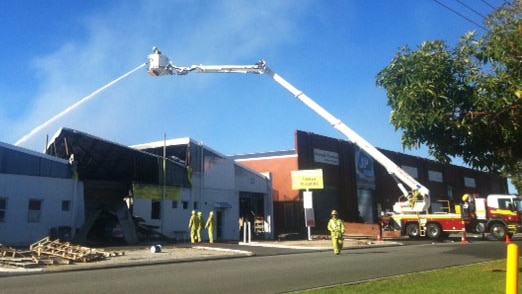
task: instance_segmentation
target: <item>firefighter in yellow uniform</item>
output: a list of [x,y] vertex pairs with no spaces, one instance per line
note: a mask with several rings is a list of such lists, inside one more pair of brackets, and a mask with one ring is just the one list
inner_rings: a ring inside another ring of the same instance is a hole
[[215,220],[213,211],[210,211],[209,216],[206,223],[205,228],[207,228],[208,232],[209,240],[210,243],[214,243],[214,231],[216,224],[216,220]]
[[204,224],[203,216],[201,211],[197,213],[198,224],[197,229],[197,236],[198,242],[202,242],[202,231]]
[[470,194],[464,194],[462,197],[461,213],[464,220],[467,220],[472,218],[476,218],[475,212],[475,208],[474,199]]
[[327,227],[331,234],[331,237],[333,245],[334,252],[336,255],[340,254],[341,249],[343,248],[344,238],[343,236],[345,231],[344,224],[342,220],[338,218],[338,215],[336,210],[332,210],[331,214],[331,218],[328,223]]
[[197,217],[195,209],[194,211],[193,209],[189,223],[190,235],[191,239],[191,243],[195,243],[197,240],[197,230],[199,226],[199,221]]

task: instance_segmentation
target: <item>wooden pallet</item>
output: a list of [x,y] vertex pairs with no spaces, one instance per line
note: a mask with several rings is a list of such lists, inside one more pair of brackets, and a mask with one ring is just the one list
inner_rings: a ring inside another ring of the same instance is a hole
[[30,246],[30,250],[35,253],[37,257],[46,256],[50,256],[59,257],[70,260],[76,262],[88,262],[96,260],[104,259],[106,254],[101,250],[75,245],[74,245],[69,242],[62,243],[59,239],[53,240],[47,237],[35,243]]
[[58,239],[52,241],[50,237],[45,238],[32,244],[29,251],[23,251],[2,245],[0,245],[0,265],[7,266],[11,266],[27,268],[43,265],[58,265],[71,264],[75,262],[88,262],[100,260],[111,257],[121,256],[125,254],[123,251],[119,252],[118,251],[106,252],[101,249],[96,249],[72,244],[68,242],[62,242]]
[[31,252],[29,251],[21,251],[14,248],[8,247],[4,245],[0,245],[0,257],[20,258],[27,257],[31,257]]

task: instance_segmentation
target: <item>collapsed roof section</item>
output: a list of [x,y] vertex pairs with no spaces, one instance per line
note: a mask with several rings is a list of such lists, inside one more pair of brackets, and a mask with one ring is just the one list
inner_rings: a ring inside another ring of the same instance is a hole
[[[74,160],[77,164],[77,172],[80,180],[96,180],[128,182],[135,182],[151,184],[162,184],[163,178],[163,157],[135,149],[99,138],[95,136],[75,130],[67,128],[61,128],[49,143],[46,149],[46,154],[69,160],[73,154]],[[187,174],[187,169],[185,165],[168,158],[166,158],[166,185],[189,187],[190,186]]]
[[191,154],[190,150],[191,146],[200,145],[188,137],[185,138],[171,139],[163,141],[152,142],[148,143],[131,146],[133,148],[152,154],[159,156],[162,156],[164,152],[169,159],[187,166],[191,164],[190,159]]

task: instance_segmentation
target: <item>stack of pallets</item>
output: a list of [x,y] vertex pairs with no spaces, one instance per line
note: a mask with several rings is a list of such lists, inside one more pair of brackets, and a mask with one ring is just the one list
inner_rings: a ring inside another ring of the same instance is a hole
[[69,242],[62,242],[58,239],[52,241],[49,236],[37,242],[32,244],[29,251],[22,251],[6,246],[0,246],[0,265],[4,265],[28,268],[40,265],[69,264],[76,262],[88,262],[100,260],[110,257],[124,255],[124,252],[106,252],[102,250],[72,244]]
[[32,256],[30,251],[21,251],[1,244],[0,249],[0,264],[3,265],[28,268],[37,266],[33,260]]
[[47,237],[35,243],[30,246],[30,251],[35,253],[37,257],[45,257],[49,256],[58,257],[75,262],[88,262],[105,258],[104,252],[97,249],[75,245],[74,245],[69,242],[62,243],[59,239],[53,240]]

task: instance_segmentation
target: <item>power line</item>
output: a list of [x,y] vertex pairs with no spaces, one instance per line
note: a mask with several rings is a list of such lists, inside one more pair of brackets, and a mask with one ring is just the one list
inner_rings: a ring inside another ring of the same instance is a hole
[[457,2],[468,9],[472,11],[476,14],[483,18],[485,18],[485,16],[480,13],[476,10],[459,0],[456,0]]
[[469,22],[477,26],[485,31],[488,31],[488,29],[474,21],[460,13],[454,9],[442,3],[437,0],[432,0],[435,2],[445,8],[456,14]]
[[488,6],[492,9],[496,9],[496,8],[486,1],[485,0],[481,0],[481,2],[482,2]]

